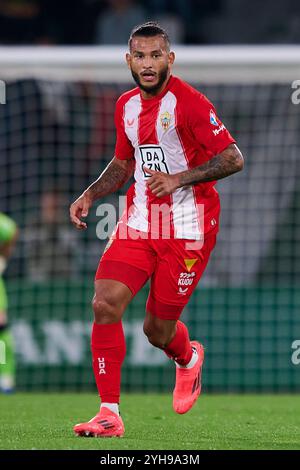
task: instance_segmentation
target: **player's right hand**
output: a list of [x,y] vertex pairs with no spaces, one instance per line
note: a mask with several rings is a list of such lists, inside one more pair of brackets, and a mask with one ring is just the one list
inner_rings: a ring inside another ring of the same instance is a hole
[[71,221],[76,228],[80,230],[84,230],[87,228],[87,224],[79,219],[82,217],[87,217],[88,213],[93,201],[92,200],[89,195],[85,192],[80,196],[80,197],[71,204],[70,209],[70,217]]

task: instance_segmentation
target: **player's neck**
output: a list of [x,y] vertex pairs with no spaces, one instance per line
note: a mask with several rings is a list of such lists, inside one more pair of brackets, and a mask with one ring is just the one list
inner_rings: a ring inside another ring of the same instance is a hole
[[163,92],[167,85],[170,79],[171,75],[171,73],[169,72],[166,78],[166,79],[161,86],[161,87],[153,92],[146,92],[145,90],[141,89],[140,90],[142,98],[148,100],[146,99],[151,99],[159,95]]

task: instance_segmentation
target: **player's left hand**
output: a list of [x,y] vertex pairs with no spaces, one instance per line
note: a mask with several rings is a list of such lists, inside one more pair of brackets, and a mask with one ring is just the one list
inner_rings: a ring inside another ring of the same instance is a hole
[[150,188],[154,195],[158,197],[162,197],[170,194],[180,187],[179,184],[179,176],[175,174],[171,175],[167,173],[156,171],[146,168],[144,168],[145,173],[151,175],[147,182],[148,187]]

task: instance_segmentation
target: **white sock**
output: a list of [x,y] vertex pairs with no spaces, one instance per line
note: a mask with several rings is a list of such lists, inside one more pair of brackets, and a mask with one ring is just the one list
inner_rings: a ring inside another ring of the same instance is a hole
[[180,368],[187,369],[189,369],[193,367],[196,363],[198,359],[198,355],[197,350],[193,347],[192,346],[193,353],[192,357],[188,364],[184,366],[179,364],[175,362],[176,366]]
[[101,403],[100,410],[103,407],[105,407],[111,410],[111,411],[119,416],[119,407],[118,403]]

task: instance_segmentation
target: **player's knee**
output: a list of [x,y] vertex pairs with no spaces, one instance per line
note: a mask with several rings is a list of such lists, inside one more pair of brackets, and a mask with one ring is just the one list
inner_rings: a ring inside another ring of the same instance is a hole
[[101,324],[105,324],[114,323],[121,319],[122,313],[118,307],[113,303],[103,297],[99,297],[95,295],[93,299],[92,303],[94,314],[95,323]]

